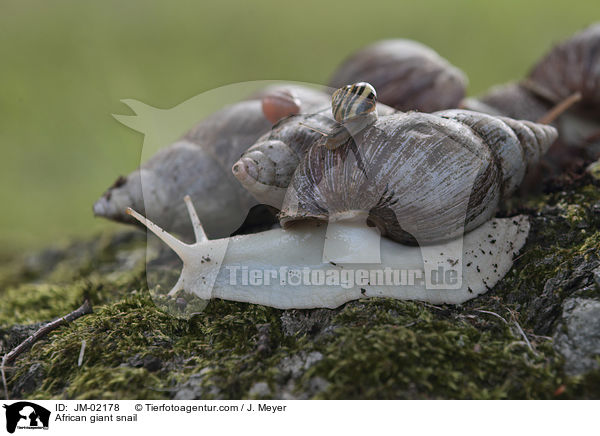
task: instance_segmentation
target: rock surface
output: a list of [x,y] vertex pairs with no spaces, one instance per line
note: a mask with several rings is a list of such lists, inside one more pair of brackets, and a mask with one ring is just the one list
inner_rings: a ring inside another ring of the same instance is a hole
[[571,375],[576,375],[588,372],[600,368],[600,300],[580,298],[571,298],[564,301],[562,318],[554,338],[556,349],[565,357],[565,371]]

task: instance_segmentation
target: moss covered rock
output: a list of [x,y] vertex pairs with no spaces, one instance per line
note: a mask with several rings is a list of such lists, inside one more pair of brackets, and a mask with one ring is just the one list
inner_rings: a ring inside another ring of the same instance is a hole
[[[145,270],[145,234],[136,230],[123,230],[5,262],[0,269],[0,344],[3,354],[45,322],[74,310],[87,296],[94,304],[94,312],[58,329],[20,356],[7,371],[11,397],[87,399],[129,399],[176,398],[180,399],[303,398],[600,398],[600,362],[598,358],[598,332],[593,328],[581,328],[581,321],[600,305],[600,204],[599,181],[586,175],[534,198],[516,199],[500,213],[507,216],[525,212],[532,217],[532,233],[510,272],[492,291],[461,306],[435,306],[423,303],[377,299],[354,301],[334,310],[280,310],[254,305],[216,300],[190,319],[176,319],[157,309],[150,297]],[[573,356],[587,364],[573,369]],[[85,348],[81,365],[77,364],[84,342]],[[583,301],[587,304],[582,308],[574,304]]]

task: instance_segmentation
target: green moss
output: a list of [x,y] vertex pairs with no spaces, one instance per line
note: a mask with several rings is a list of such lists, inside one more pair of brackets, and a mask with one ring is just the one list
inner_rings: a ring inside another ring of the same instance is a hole
[[310,371],[329,379],[331,383],[329,389],[319,396],[323,398],[454,398],[458,399],[551,398],[561,379],[559,367],[555,359],[549,359],[539,351],[552,352],[548,343],[537,344],[538,354],[533,354],[510,330],[501,320],[492,317],[491,322],[479,313],[450,309],[433,310],[421,304],[395,301],[371,301],[347,307],[337,318],[343,325],[335,339],[322,349],[327,357]]
[[[222,302],[211,304],[206,312],[192,320],[182,320],[171,317],[157,310],[147,292],[138,292],[117,303],[104,306],[66,327],[62,328],[45,340],[35,345],[19,364],[19,370],[13,375],[13,381],[23,376],[32,364],[41,363],[45,376],[42,386],[32,396],[36,398],[149,398],[163,397],[188,375],[205,367],[214,367],[213,376],[221,380],[223,392],[234,398],[240,388],[249,389],[252,377],[267,367],[259,361],[263,356],[252,357],[252,351],[255,347],[258,322],[276,322],[277,311],[263,307]],[[161,364],[155,373],[150,373],[141,366],[148,355]],[[82,367],[76,365],[84,339],[86,344]],[[249,380],[244,383],[245,374]]]
[[[532,328],[535,333],[545,335],[551,334],[552,329],[561,313],[562,301],[582,286],[582,282],[586,279],[583,271],[578,277],[575,272],[585,263],[600,260],[600,216],[597,211],[600,200],[600,191],[596,185],[586,178],[569,190],[563,189],[543,196],[540,202],[529,200],[524,202],[524,211],[532,215],[532,228],[527,242],[512,269],[500,283],[495,287],[493,291],[469,305],[486,304],[494,310],[505,311],[507,307],[518,312],[525,326]],[[600,291],[589,286],[588,296],[600,297]]]
[[[48,339],[35,345],[26,357],[21,368],[24,370],[34,363],[41,363],[46,376],[36,396],[43,397],[65,396],[69,398],[93,398],[99,389],[103,389],[102,398],[112,398],[143,391],[144,386],[151,386],[152,377],[142,378],[143,369],[120,366],[137,354],[157,353],[159,357],[168,358],[172,341],[170,334],[177,336],[182,326],[172,319],[153,310],[152,301],[142,297],[132,296],[119,303],[103,307],[52,334]],[[85,339],[86,345],[82,367],[77,366],[81,345]],[[131,383],[127,382],[126,373],[132,376]],[[134,383],[138,380],[142,381],[146,384]]]
[[0,309],[0,325],[5,326],[13,324],[27,324],[47,320],[67,314],[83,302],[83,286],[80,282],[67,287],[62,287],[57,285],[41,284],[26,284],[9,289],[2,294],[3,303]]
[[137,251],[144,250],[146,240],[142,232],[127,232],[108,233],[87,241],[76,241],[70,244],[45,250],[30,256],[15,258],[3,265],[0,271],[0,297],[2,301],[0,308],[0,328],[12,325],[47,321],[66,314],[80,305],[85,297],[89,298],[95,305],[115,300],[127,294],[129,289],[139,289],[145,286],[145,257],[140,255],[132,267],[125,270],[119,270],[119,261]]
[[598,160],[588,166],[587,170],[590,175],[596,180],[600,181],[600,160]]

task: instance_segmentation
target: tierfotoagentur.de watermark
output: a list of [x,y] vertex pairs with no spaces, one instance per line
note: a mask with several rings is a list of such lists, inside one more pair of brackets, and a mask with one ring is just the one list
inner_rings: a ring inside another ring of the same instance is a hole
[[457,285],[459,278],[459,271],[455,269],[446,269],[439,267],[429,272],[429,281],[426,280],[426,272],[422,269],[395,269],[388,267],[380,269],[353,269],[347,268],[313,269],[306,267],[300,269],[291,267],[281,267],[277,269],[254,269],[241,265],[227,265],[226,268],[230,285],[253,286],[268,286],[274,284],[278,284],[282,286],[339,286],[345,289],[350,289],[356,286],[425,286],[427,282],[436,285]]

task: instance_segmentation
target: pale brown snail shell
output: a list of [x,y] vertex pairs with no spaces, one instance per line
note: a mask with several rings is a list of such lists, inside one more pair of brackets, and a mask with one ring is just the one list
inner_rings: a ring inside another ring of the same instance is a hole
[[533,85],[528,88],[540,97],[549,100],[555,104],[576,93],[581,93],[581,100],[574,109],[576,109],[600,119],[600,23],[596,23],[556,46],[534,66],[528,77],[527,83]]
[[[369,214],[369,218],[387,237],[403,243],[427,243],[454,238],[464,229],[469,231],[491,217],[502,198],[507,198],[521,183],[528,167],[535,165],[556,138],[555,128],[462,110],[441,111],[430,115],[419,113],[397,113],[382,105],[378,105],[379,117],[375,116],[366,127],[353,133],[351,143],[359,149],[357,154],[345,146],[337,148],[325,147],[319,133],[311,129],[302,129],[301,125],[318,125],[317,130],[325,130],[331,121],[322,113],[291,117],[281,122],[252,146],[233,167],[234,176],[261,202],[281,210],[280,221],[284,227],[303,219],[327,220],[338,215],[347,217],[356,212]],[[332,100],[332,113],[352,113],[352,106],[358,100],[351,94],[354,88],[359,95],[363,87],[344,87],[348,92],[347,98]]]
[[136,223],[125,212],[128,207],[141,211],[158,224],[171,231],[188,236],[191,231],[184,204],[180,201],[183,195],[189,194],[198,206],[198,213],[203,222],[206,233],[212,237],[228,236],[242,224],[256,201],[237,181],[231,173],[231,165],[239,158],[240,154],[271,128],[271,122],[265,118],[262,99],[285,92],[295,94],[300,102],[300,111],[311,112],[327,105],[329,98],[326,94],[296,85],[276,85],[264,90],[253,99],[233,104],[213,114],[200,122],[179,140],[158,152],[128,176],[119,178],[93,206],[95,215],[121,222]]
[[415,41],[403,39],[391,39],[377,42],[359,50],[342,63],[334,73],[329,83],[330,87],[337,88],[357,82],[368,82],[376,88],[379,101],[400,111],[416,110],[426,112],[432,112],[445,109],[456,108],[464,96],[467,83],[466,76],[457,68],[453,66],[432,49]]
[[386,116],[356,135],[355,139],[366,166],[366,175],[357,168],[356,163],[344,150],[330,150],[316,146],[310,147],[294,173],[280,212],[280,221],[285,229],[299,221],[315,219],[325,221],[350,219],[354,216],[363,215],[387,237],[398,242],[427,244],[452,239],[479,226],[493,216],[500,200],[511,194],[523,179],[528,165],[535,164],[556,138],[556,131],[553,127],[461,110],[450,110],[433,114],[413,113]]

